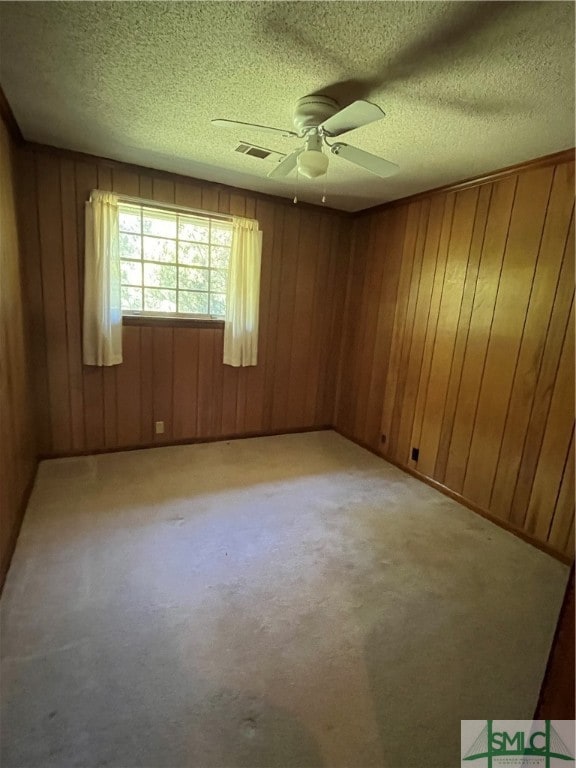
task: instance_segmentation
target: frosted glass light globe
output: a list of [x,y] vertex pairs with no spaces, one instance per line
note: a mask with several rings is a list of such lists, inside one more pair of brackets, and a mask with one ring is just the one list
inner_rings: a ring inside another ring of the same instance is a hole
[[329,161],[327,156],[318,150],[306,150],[299,155],[297,159],[297,165],[300,174],[310,179],[318,177],[326,173]]

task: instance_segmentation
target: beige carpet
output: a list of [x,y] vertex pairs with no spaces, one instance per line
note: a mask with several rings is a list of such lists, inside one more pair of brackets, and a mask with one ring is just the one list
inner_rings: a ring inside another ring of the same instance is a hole
[[448,768],[459,765],[460,718],[531,718],[567,575],[562,565],[330,431],[43,462],[2,599],[2,768],[234,768],[325,767]]

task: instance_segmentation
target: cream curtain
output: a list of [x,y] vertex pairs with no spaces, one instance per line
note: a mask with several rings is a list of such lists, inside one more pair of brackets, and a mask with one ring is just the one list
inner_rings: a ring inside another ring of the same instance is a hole
[[257,361],[260,275],[262,242],[262,234],[259,230],[257,221],[235,217],[232,224],[233,232],[229,270],[224,337],[224,363],[235,367],[256,366]]
[[110,366],[122,363],[122,322],[118,222],[118,198],[110,193],[93,191],[86,205],[85,214],[86,231],[85,240],[85,277],[84,300],[83,345],[83,361],[85,365]]

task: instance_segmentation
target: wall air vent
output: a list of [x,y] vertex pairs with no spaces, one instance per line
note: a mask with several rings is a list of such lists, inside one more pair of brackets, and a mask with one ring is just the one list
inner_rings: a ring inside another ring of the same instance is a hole
[[282,159],[285,155],[276,151],[250,144],[246,142],[241,142],[235,149],[235,151],[255,158],[274,162],[275,163]]

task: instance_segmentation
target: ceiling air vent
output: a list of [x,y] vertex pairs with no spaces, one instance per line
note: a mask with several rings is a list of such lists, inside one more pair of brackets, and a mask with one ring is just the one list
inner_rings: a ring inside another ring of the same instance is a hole
[[235,151],[259,159],[277,162],[285,156],[283,153],[276,152],[276,151],[242,142],[235,149]]

